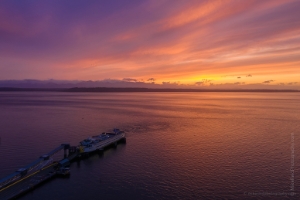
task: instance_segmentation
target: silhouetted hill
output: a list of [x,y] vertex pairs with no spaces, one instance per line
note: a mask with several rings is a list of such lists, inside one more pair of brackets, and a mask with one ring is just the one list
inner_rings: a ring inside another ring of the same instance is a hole
[[100,87],[96,88],[74,88],[66,89],[63,91],[68,92],[300,92],[297,90],[270,90],[264,89],[258,90],[242,89],[244,90],[234,89],[174,89],[154,88],[111,88]]
[[48,92],[300,92],[299,90],[282,90],[260,89],[254,90],[248,89],[242,89],[244,90],[238,89],[175,89],[153,88],[113,88],[103,87],[85,88],[81,88],[77,87],[73,88],[25,88],[0,87],[0,91],[4,92],[15,91],[22,91],[27,92],[25,91]]

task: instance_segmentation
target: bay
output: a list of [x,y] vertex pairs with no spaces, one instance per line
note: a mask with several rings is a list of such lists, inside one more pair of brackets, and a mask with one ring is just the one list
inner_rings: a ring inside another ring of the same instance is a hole
[[[53,92],[0,92],[0,178],[4,177],[63,143],[74,145],[88,136],[111,130],[116,127],[126,132],[127,142],[106,150],[102,155],[96,154],[71,165],[71,176],[67,179],[55,179],[20,198],[24,199],[217,199],[274,198],[282,198],[282,192],[291,192],[291,170],[295,170],[294,174],[299,174],[299,155],[297,150],[300,143],[300,95],[296,93],[185,93],[75,93]],[[299,178],[295,176],[294,185],[296,192],[299,187]],[[294,166],[290,163],[293,155],[295,160]],[[295,148],[294,156],[291,151],[293,144]]]

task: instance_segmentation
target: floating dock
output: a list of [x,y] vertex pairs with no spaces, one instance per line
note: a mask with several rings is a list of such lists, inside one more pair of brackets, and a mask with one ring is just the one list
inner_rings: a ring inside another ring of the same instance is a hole
[[[77,158],[81,157],[78,147],[72,146],[68,144],[63,144],[48,153],[43,155],[36,160],[30,164],[24,167],[19,169],[15,172],[7,176],[0,180],[0,199],[16,199],[37,187],[41,185],[47,181],[55,177],[65,175],[69,175],[69,171],[66,167],[70,165],[71,162]],[[54,161],[53,156],[64,149],[64,158],[58,161]],[[127,138],[123,138],[125,142]]]

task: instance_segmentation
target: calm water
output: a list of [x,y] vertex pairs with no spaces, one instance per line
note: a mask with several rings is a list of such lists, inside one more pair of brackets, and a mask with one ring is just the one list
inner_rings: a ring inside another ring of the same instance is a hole
[[[96,154],[79,162],[72,163],[70,179],[54,179],[20,199],[31,199],[227,199],[266,199],[297,199],[300,195],[292,196],[251,195],[250,193],[267,192],[271,193],[290,192],[291,186],[291,169],[295,170],[294,188],[299,193],[299,181],[300,108],[300,95],[295,93],[101,93],[8,92],[0,94],[0,179],[27,164],[61,144],[66,142],[76,145],[85,137],[110,130],[115,126],[127,132],[127,143],[105,151],[103,155]],[[294,142],[295,149],[294,156],[295,162],[293,167],[291,163],[291,147]],[[295,141],[290,138],[293,132]]]

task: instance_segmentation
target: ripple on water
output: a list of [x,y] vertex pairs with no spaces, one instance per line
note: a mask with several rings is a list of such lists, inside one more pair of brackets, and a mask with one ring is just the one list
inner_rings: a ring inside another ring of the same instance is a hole
[[[78,162],[73,163],[71,167],[71,175],[69,179],[55,179],[20,199],[99,199],[179,199],[235,199],[254,198],[243,194],[247,192],[289,192],[291,182],[291,132],[295,134],[294,143],[296,148],[299,144],[298,134],[300,126],[299,120],[300,106],[299,95],[285,93],[284,98],[281,94],[245,93],[167,93],[105,93],[98,94],[80,93],[0,93],[0,124],[1,130],[0,159],[0,178],[25,165],[62,143],[68,142],[74,145],[86,137],[118,127],[127,132],[127,143],[108,150],[101,155],[96,154]],[[295,162],[295,174],[299,173],[299,163]],[[295,153],[295,160],[299,160],[299,155]],[[299,183],[295,182],[295,188],[299,188]],[[266,196],[254,196],[258,199]]]

